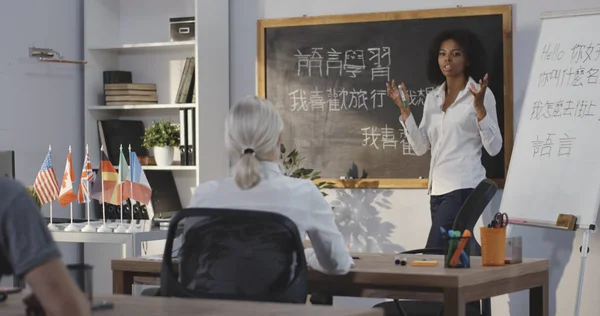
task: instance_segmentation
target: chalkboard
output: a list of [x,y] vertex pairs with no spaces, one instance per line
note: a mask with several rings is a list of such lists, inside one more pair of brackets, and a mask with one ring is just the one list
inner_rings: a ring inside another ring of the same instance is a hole
[[[361,186],[395,188],[426,188],[431,155],[416,156],[404,136],[399,119],[400,111],[386,95],[385,82],[393,78],[404,81],[414,105],[412,111],[418,124],[421,120],[425,95],[435,87],[426,79],[426,63],[430,41],[441,31],[453,28],[467,28],[480,36],[488,53],[489,86],[496,98],[498,118],[504,141],[504,148],[496,157],[490,157],[483,151],[482,160],[487,171],[487,176],[503,185],[512,145],[512,77],[511,5],[446,9],[262,20],[258,22],[258,73],[259,95],[275,103],[285,122],[284,143],[289,148],[296,148],[304,158],[303,166],[321,171],[322,176],[340,187]],[[343,181],[341,178],[361,180]]]

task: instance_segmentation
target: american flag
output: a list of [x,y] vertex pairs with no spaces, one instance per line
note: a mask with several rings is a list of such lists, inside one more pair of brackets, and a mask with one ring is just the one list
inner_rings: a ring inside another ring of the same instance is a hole
[[44,160],[40,170],[37,175],[34,182],[34,188],[36,192],[39,197],[42,204],[45,204],[54,200],[57,199],[59,192],[59,186],[57,181],[56,176],[52,163],[51,155],[51,151],[49,150]]
[[80,183],[78,191],[78,203],[85,203],[90,202],[90,196],[89,191],[95,175],[92,168],[91,159],[89,155],[90,154],[86,154],[82,170]]

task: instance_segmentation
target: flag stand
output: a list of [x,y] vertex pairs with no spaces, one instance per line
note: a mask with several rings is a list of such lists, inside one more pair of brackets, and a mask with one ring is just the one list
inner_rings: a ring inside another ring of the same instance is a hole
[[126,161],[122,161],[124,160],[122,149],[122,145],[120,145],[119,171],[119,182],[120,198],[119,196],[121,210],[120,211],[120,223],[116,229],[115,230],[116,233],[124,233],[128,230],[127,229],[123,222],[123,184],[127,182],[123,180],[123,176],[125,168],[124,163],[126,166]]
[[[87,225],[83,227],[82,232],[96,232],[96,228],[90,224],[90,212],[89,199],[86,203],[87,219]],[[88,186],[89,188],[89,184],[88,182]],[[88,191],[89,193],[89,189],[88,187]]]
[[[90,223],[90,191],[91,189],[90,184],[91,180],[87,173],[88,171],[88,166],[87,166],[89,155],[88,145],[86,143],[86,157],[85,162],[82,170],[86,170],[86,176],[88,179],[87,183],[86,181],[87,192],[83,199],[85,201],[86,207],[87,223],[88,224],[83,227],[82,232],[96,232],[96,228],[92,225]],[[93,172],[90,168],[88,172]],[[90,165],[89,169],[90,167],[91,169],[91,163]],[[83,177],[83,172],[82,175]]]
[[[112,230],[106,223],[106,208],[105,204],[106,204],[105,200],[104,183],[104,179],[103,176],[101,180],[102,190],[102,208],[103,222],[102,226],[98,228],[97,232],[112,232]],[[100,169],[99,171],[102,175],[102,161],[100,164]],[[103,150],[103,146],[101,146],[101,153]]]
[[70,232],[75,232],[80,230],[73,222],[73,207],[71,202],[70,205],[70,214],[71,222],[65,229],[65,231]]
[[129,148],[130,163],[129,161],[130,167],[130,171],[129,169],[130,177],[130,191],[131,213],[131,220],[129,228],[125,231],[128,233],[133,233],[138,231],[138,229],[136,226],[134,216],[134,202],[132,198],[133,194],[133,168],[131,167],[132,163],[131,158],[131,144],[129,144]]
[[59,229],[54,223],[53,225],[52,217],[53,219],[52,201],[50,201],[49,205],[50,209],[50,213],[49,211],[50,217],[50,222],[47,227],[49,231],[58,231]]
[[[70,207],[70,223],[65,229],[65,231],[70,232],[75,232],[81,230],[74,224],[73,219],[73,207],[72,202],[69,203]],[[71,153],[71,146],[69,146],[69,155],[67,158],[67,165],[65,170],[65,174],[67,174],[71,177],[73,176],[72,173],[72,162],[70,161]],[[72,180],[65,177],[63,179],[63,184],[64,182],[65,181],[70,181]],[[73,198],[76,199],[75,195]],[[61,194],[62,192],[62,187],[61,189]],[[71,187],[71,192],[73,192]],[[70,169],[70,173],[68,169]],[[60,197],[59,195],[59,199],[60,201]]]

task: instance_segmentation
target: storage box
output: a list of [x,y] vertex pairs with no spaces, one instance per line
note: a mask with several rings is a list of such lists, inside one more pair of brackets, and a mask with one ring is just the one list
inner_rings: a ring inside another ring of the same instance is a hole
[[195,17],[179,17],[177,18],[170,18],[170,38],[171,42],[186,41],[195,40]]

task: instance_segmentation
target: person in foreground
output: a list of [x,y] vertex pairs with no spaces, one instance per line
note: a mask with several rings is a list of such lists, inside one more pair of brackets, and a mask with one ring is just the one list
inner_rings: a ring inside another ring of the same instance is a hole
[[41,308],[47,316],[78,316],[91,315],[91,309],[90,302],[77,286],[60,258],[60,253],[40,213],[39,209],[23,185],[15,180],[5,177],[0,177],[0,275],[14,275],[25,280],[30,286],[33,293],[23,300],[34,311]]
[[[482,147],[492,156],[498,155],[502,147],[502,138],[498,124],[495,98],[488,86],[488,76],[486,72],[486,53],[482,43],[474,33],[464,30],[453,30],[443,32],[434,39],[430,48],[427,73],[429,81],[437,86],[425,99],[422,119],[418,127],[411,111],[410,104],[404,105],[394,79],[391,85],[386,83],[388,95],[401,110],[400,121],[411,146],[417,155],[422,155],[431,150],[429,181],[430,204],[432,223],[426,245],[427,248],[444,248],[443,239],[440,227],[449,230],[462,205],[472,191],[486,176],[486,171],[481,162]],[[410,101],[404,82],[401,87],[405,100]]]
[[[293,178],[283,175],[278,165],[283,122],[278,112],[270,101],[254,96],[247,96],[232,107],[226,121],[226,145],[234,157],[238,160],[233,170],[233,176],[221,180],[206,182],[196,188],[189,207],[202,207],[240,209],[272,212],[284,215],[291,219],[299,229],[300,236],[303,240],[308,232],[313,248],[304,249],[309,267],[327,274],[346,274],[354,263],[344,242],[343,237],[335,224],[333,211],[315,184],[309,180]],[[185,225],[192,225],[190,221]]]

